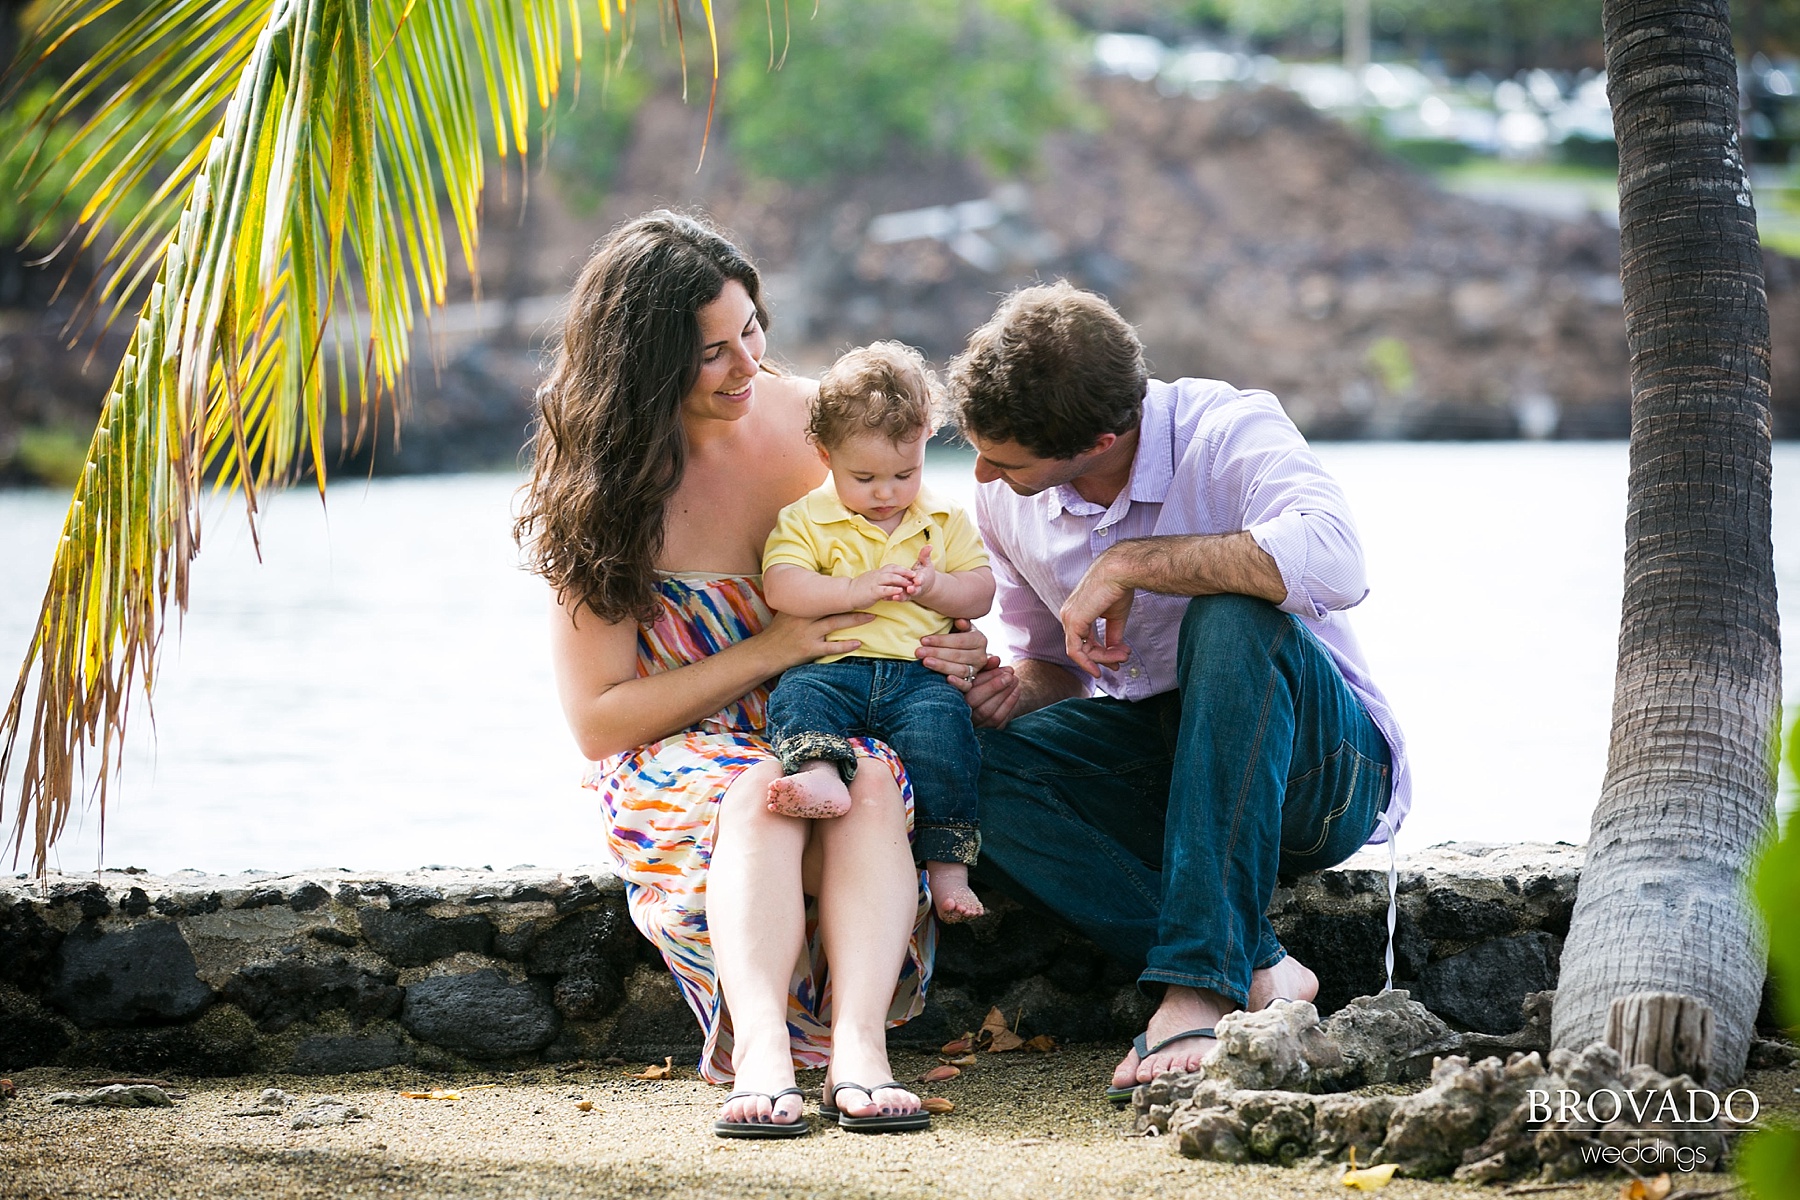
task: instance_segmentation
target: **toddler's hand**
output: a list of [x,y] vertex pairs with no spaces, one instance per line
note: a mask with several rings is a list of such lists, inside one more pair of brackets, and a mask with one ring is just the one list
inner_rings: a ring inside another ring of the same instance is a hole
[[883,600],[904,601],[916,588],[911,570],[894,565],[885,565],[851,579],[850,602],[854,608],[863,608]]
[[932,547],[928,544],[921,548],[917,560],[909,570],[915,585],[912,592],[912,598],[921,603],[927,603],[939,576],[939,572],[932,564]]

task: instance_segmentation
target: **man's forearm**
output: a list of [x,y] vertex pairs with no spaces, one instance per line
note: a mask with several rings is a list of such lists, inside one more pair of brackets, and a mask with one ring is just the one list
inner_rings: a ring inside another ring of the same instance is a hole
[[1014,663],[1013,668],[1019,681],[1019,700],[1012,714],[1016,717],[1067,699],[1085,696],[1087,692],[1084,682],[1072,671],[1058,664],[1036,659],[1026,659]]
[[1262,598],[1278,605],[1287,599],[1287,588],[1276,561],[1256,543],[1248,531],[1222,535],[1185,535],[1139,538],[1122,541],[1107,552],[1112,578],[1121,585],[1149,593],[1191,596],[1219,594],[1238,594]]

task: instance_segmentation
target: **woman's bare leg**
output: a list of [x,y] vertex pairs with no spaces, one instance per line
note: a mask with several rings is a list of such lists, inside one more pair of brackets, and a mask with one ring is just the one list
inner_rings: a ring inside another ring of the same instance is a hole
[[[804,941],[804,898],[801,881],[801,864],[811,822],[771,812],[767,806],[768,785],[780,776],[779,764],[771,762],[743,770],[724,795],[707,878],[707,917],[715,965],[732,1024],[735,1089],[770,1094],[795,1085],[787,1018],[789,983]],[[727,1102],[719,1116],[729,1121],[799,1120],[801,1105],[799,1096],[786,1096],[772,1109],[766,1098],[750,1097]]]
[[[887,1060],[885,1023],[917,911],[919,881],[906,835],[904,809],[893,778],[883,764],[865,758],[850,789],[853,806],[843,817],[813,824],[819,851],[818,891],[820,934],[832,981],[832,1057],[827,1082],[884,1083],[893,1077]],[[848,1089],[837,1096],[837,1106],[852,1116],[916,1113],[922,1104],[917,1096],[903,1088],[879,1089],[873,1097]]]

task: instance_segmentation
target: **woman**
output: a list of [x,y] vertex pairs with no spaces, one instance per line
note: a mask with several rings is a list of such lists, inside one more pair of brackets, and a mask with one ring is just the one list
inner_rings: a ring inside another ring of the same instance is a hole
[[[772,812],[765,796],[781,769],[761,735],[768,680],[788,667],[858,644],[825,638],[868,618],[855,613],[810,620],[770,614],[760,596],[760,552],[781,508],[821,484],[825,472],[804,437],[814,385],[763,366],[765,317],[755,267],[703,222],[660,211],[621,226],[596,252],[579,277],[552,371],[542,390],[534,474],[516,530],[554,590],[553,653],[561,701],[611,822],[609,842],[637,926],[661,949],[705,1033],[702,1077],[735,1085],[714,1129],[725,1136],[786,1136],[805,1132],[794,1064],[828,1065],[825,1097],[850,1129],[916,1128],[928,1123],[918,1096],[890,1081],[884,1030],[921,1010],[934,937],[906,840],[911,801],[900,764],[882,744],[865,741],[847,815],[813,822]],[[930,661],[960,681],[986,660],[979,635],[968,635]]]

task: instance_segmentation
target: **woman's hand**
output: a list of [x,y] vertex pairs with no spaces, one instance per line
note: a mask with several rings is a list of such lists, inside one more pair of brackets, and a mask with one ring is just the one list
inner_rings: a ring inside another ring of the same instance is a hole
[[818,618],[805,618],[775,611],[768,626],[755,636],[755,640],[766,640],[775,653],[779,671],[829,655],[851,653],[861,648],[861,641],[853,639],[828,640],[828,634],[874,620],[873,614],[862,612],[837,613]]

